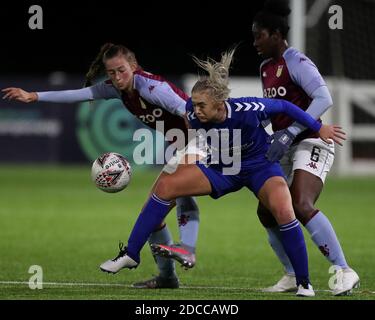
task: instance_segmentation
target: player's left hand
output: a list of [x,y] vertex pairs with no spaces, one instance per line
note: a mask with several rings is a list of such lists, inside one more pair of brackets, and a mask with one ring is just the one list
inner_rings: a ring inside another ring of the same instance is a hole
[[321,139],[327,143],[332,144],[332,140],[333,141],[341,146],[343,145],[343,141],[346,140],[346,136],[345,138],[346,133],[342,130],[342,127],[335,125],[322,125],[321,129],[319,131],[319,135]]
[[273,137],[273,141],[267,153],[266,154],[267,159],[272,162],[279,161],[283,156],[289,148],[295,138],[295,137],[289,130],[285,129],[284,129],[274,133],[272,137]]

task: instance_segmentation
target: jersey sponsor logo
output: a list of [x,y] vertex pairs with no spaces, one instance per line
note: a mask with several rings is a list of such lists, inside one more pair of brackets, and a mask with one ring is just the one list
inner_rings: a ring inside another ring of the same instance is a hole
[[[138,117],[143,123],[147,124],[152,123],[158,120],[163,114],[163,110],[160,108],[154,108],[151,113],[140,115],[138,115]],[[139,97],[139,101],[142,109],[146,110],[147,108],[147,106],[141,97],[140,99]]]
[[156,108],[152,110],[152,114],[140,115],[138,117],[143,123],[147,124],[152,123],[158,120],[163,114],[163,110],[160,108]]
[[281,76],[283,69],[283,65],[279,65],[276,73],[276,77],[279,78]]
[[275,87],[265,88],[263,91],[263,96],[266,98],[274,98],[278,96],[281,97],[285,96],[287,92],[285,87],[281,86],[276,88]]
[[316,170],[318,169],[317,166],[318,165],[314,162],[309,162],[311,163],[306,164],[306,166]]
[[263,103],[259,102],[258,103],[254,102],[247,103],[243,102],[245,103],[235,103],[235,104],[237,107],[235,111],[235,112],[242,111],[250,111],[248,110],[255,111],[263,111],[265,107],[265,106]]

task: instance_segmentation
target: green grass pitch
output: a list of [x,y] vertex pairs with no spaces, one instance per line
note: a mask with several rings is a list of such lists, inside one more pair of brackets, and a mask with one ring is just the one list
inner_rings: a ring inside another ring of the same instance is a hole
[[[129,188],[117,194],[107,194],[96,189],[90,179],[90,167],[0,166],[0,168],[0,219],[1,223],[0,242],[0,299],[190,299],[295,299],[294,294],[266,294],[259,291],[263,287],[273,284],[282,275],[282,269],[273,254],[268,244],[265,232],[258,221],[255,210],[257,202],[254,196],[244,189],[218,200],[202,197],[198,199],[201,212],[201,219],[197,253],[197,266],[187,271],[177,266],[182,288],[175,290],[143,290],[131,288],[133,281],[145,279],[157,273],[149,248],[145,246],[142,252],[142,262],[136,270],[123,270],[114,276],[100,272],[98,267],[101,262],[116,255],[119,240],[126,240],[158,171],[135,171]],[[325,189],[317,205],[330,219],[335,228],[345,252],[348,261],[361,277],[361,287],[352,296],[335,298],[328,290],[329,264],[305,234],[308,246],[311,280],[317,292],[315,299],[375,299],[375,275],[372,268],[375,257],[375,203],[374,198],[375,178],[352,178],[348,179],[328,178]],[[31,290],[27,284],[32,274],[28,272],[31,265],[38,265],[43,268],[43,290]],[[175,210],[168,215],[167,222],[176,240],[178,236]]]

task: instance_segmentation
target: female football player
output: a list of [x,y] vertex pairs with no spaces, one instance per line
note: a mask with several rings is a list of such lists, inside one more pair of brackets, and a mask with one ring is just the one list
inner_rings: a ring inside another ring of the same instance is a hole
[[[2,90],[5,94],[3,99],[15,100],[28,103],[37,101],[70,103],[100,99],[109,99],[114,98],[121,99],[127,109],[150,128],[156,129],[156,121],[163,121],[165,133],[171,129],[179,129],[186,134],[187,129],[184,117],[185,111],[185,106],[188,96],[181,90],[161,77],[144,71],[138,63],[134,53],[124,46],[109,43],[103,45],[86,76],[86,87],[82,89],[44,92],[27,92],[19,88],[7,88]],[[181,247],[189,250],[185,257],[186,265],[190,267],[195,264],[195,248],[197,239],[199,223],[199,210],[193,197],[182,197],[171,203],[170,210],[176,203],[181,243]],[[161,274],[151,279],[133,285],[138,288],[178,288],[179,284],[173,260],[157,257],[156,261]],[[150,236],[149,243],[172,245],[172,236],[165,223],[161,222]],[[167,175],[175,170],[177,165],[176,159],[172,158],[164,168],[161,176]],[[93,80],[104,70],[109,79],[91,86]],[[204,153],[189,145],[187,154],[199,154],[203,157]],[[184,153],[179,153],[180,158]]]
[[[344,254],[331,223],[321,210],[316,208],[315,204],[322,190],[326,176],[332,166],[334,158],[334,144],[330,144],[320,138],[316,133],[297,123],[288,115],[278,115],[271,118],[274,135],[274,141],[266,155],[270,161],[280,160],[284,172],[288,179],[294,209],[298,220],[303,224],[310,234],[314,243],[329,261],[342,269],[343,279],[342,283],[333,290],[333,295],[341,295],[349,293],[359,282],[359,277],[347,264]],[[294,48],[288,46],[286,39],[289,28],[287,20],[290,10],[286,1],[266,1],[265,8],[256,15],[253,22],[252,31],[254,38],[254,45],[259,55],[265,59],[260,66],[260,75],[263,87],[264,97],[289,100],[317,120],[332,104],[332,99],[326,84],[313,62],[302,53]],[[270,245],[285,268],[285,274],[278,283],[264,290],[270,292],[283,292],[295,290],[295,271],[283,247],[277,222],[264,205],[260,202],[258,208],[258,215],[261,222],[267,231]]]
[[[207,139],[211,150],[221,151],[208,162],[198,161],[194,164],[179,166],[175,172],[158,178],[152,195],[144,206],[130,235],[127,246],[121,250],[116,258],[105,261],[100,267],[102,271],[116,273],[123,268],[136,268],[140,262],[140,252],[150,234],[163,220],[168,212],[171,201],[182,196],[196,196],[209,195],[215,199],[245,187],[252,191],[264,206],[268,208],[277,222],[281,235],[281,241],[294,268],[296,277],[297,296],[315,296],[309,279],[307,254],[302,231],[294,214],[290,193],[280,165],[267,160],[266,156],[269,146],[267,134],[260,122],[280,113],[285,113],[318,134],[324,142],[330,143],[329,139],[339,142],[344,137],[340,127],[323,125],[291,103],[283,100],[250,98],[229,98],[229,70],[234,50],[224,54],[220,62],[195,60],[208,73],[208,77],[200,79],[193,87],[192,94],[186,105],[187,117],[191,127],[196,130],[204,130],[218,136],[218,140]],[[230,164],[221,157],[228,150],[237,155],[236,162]],[[154,245],[154,252],[163,255],[164,246]],[[228,171],[228,166],[238,170]],[[225,151],[222,146],[228,146]]]

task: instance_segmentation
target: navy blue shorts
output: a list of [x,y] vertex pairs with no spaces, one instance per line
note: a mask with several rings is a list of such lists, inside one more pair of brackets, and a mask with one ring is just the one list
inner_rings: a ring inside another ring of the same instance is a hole
[[272,163],[266,160],[260,165],[258,164],[254,166],[251,165],[243,166],[239,174],[235,175],[224,175],[220,168],[210,167],[206,167],[204,164],[196,163],[197,165],[205,175],[211,183],[212,191],[210,195],[212,198],[217,199],[226,194],[240,190],[242,187],[246,187],[252,191],[257,196],[259,191],[265,182],[270,178],[274,176],[280,176],[286,178],[279,163],[277,162]]

